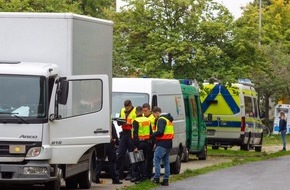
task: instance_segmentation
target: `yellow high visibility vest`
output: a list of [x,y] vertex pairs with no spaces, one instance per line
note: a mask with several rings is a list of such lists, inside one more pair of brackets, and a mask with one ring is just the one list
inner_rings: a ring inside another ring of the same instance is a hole
[[121,111],[120,115],[120,119],[125,119],[127,123],[131,124],[131,125],[129,125],[123,124],[122,127],[123,130],[132,130],[132,125],[133,122],[136,117],[136,108],[134,107],[131,111],[127,117],[126,116],[125,112],[125,108],[122,108]]
[[[143,116],[141,117],[136,117],[135,121],[137,121],[139,125],[138,130],[138,138],[143,140],[147,140],[150,139],[150,122],[149,118]],[[132,139],[133,137],[133,129],[132,131]]]
[[[162,119],[166,120],[166,124],[164,132],[165,133],[161,136],[156,137],[156,139],[157,141],[162,140],[170,140],[174,138],[174,127],[172,122],[171,122],[166,118],[162,116],[158,119],[158,120],[162,118]],[[156,128],[158,131],[158,122],[157,120]]]

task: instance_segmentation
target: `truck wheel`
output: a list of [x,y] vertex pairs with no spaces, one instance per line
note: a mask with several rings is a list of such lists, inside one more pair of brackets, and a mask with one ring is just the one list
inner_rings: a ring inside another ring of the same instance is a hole
[[92,176],[94,169],[92,159],[90,159],[89,162],[89,166],[90,166],[88,170],[80,174],[79,173],[78,180],[80,189],[89,189],[91,188],[92,180]]
[[201,151],[198,155],[198,159],[201,160],[206,160],[207,156],[207,145],[205,145],[202,151],[202,153]]
[[184,148],[183,151],[182,156],[182,160],[181,158],[182,162],[188,162],[189,158],[189,153],[188,148]]
[[176,161],[175,162],[170,164],[170,173],[175,174],[179,174],[180,173],[181,165],[181,158],[179,154],[178,154],[176,158]]
[[45,190],[60,190],[61,185],[62,173],[61,169],[60,169],[56,167],[57,171],[57,178],[53,181],[51,181],[45,184]]
[[77,181],[76,177],[72,177],[68,178],[65,180],[67,190],[68,189],[76,189],[78,185],[78,181]]
[[45,188],[45,190],[60,190],[60,186],[61,186],[60,180],[56,180],[46,183]]

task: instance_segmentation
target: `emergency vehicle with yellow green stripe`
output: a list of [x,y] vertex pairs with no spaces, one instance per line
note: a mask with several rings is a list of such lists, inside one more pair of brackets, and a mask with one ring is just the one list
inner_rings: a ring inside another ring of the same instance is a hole
[[263,133],[261,120],[259,114],[257,94],[253,86],[255,86],[248,80],[239,80],[239,83],[235,83],[230,85],[223,85],[219,83],[204,83],[201,95],[202,109],[205,115],[205,119],[207,127],[207,143],[212,146],[213,149],[218,149],[220,146],[226,149],[235,145],[240,146],[241,150],[249,150],[253,148],[259,153],[262,149]]

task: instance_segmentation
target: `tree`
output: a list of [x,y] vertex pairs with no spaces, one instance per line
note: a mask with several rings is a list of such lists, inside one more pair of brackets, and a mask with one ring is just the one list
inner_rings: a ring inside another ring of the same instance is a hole
[[67,0],[16,0],[0,0],[0,11],[5,12],[70,12],[81,13],[78,9],[78,4],[74,2],[70,2],[69,4]]
[[115,11],[116,7],[116,0],[0,0],[0,11],[5,12],[3,11],[10,12],[69,12],[76,13],[84,15],[87,15],[99,18],[105,18],[105,13],[107,9]]
[[[262,19],[261,38],[259,37],[258,20],[258,16],[259,12],[257,4],[252,4],[246,7],[244,14],[236,23],[235,30],[236,38],[235,40],[238,45],[242,47],[252,47],[252,52],[256,52],[252,58],[258,63],[249,74],[250,77],[255,84],[255,87],[258,91],[261,98],[265,101],[263,109],[265,110],[266,116],[266,122],[268,121],[269,101],[270,98],[276,101],[284,97],[290,97],[290,76],[290,56],[289,45],[290,39],[289,35],[290,21],[290,14],[289,16],[290,8],[289,1],[277,0],[272,0],[270,4],[263,5],[262,14]],[[253,55],[250,51],[248,55]],[[243,53],[238,56],[241,57]]]
[[159,1],[147,0],[131,0],[127,8],[119,13],[111,14],[110,18],[114,20],[115,26],[114,71],[114,76],[141,76],[169,78],[183,78],[196,79],[200,82],[207,78],[214,77],[227,81],[235,81],[237,76],[243,76],[250,64],[255,64],[252,62],[244,62],[242,66],[239,62],[235,62],[238,56],[233,49],[234,47],[232,31],[233,17],[226,8],[221,5],[210,0],[163,0]]

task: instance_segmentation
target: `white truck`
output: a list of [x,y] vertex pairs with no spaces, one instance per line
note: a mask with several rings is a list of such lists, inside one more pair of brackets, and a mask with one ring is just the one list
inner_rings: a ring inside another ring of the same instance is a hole
[[17,183],[44,184],[46,189],[53,190],[59,190],[63,178],[67,188],[73,188],[89,189],[95,175],[96,154],[103,154],[104,144],[110,141],[111,111],[112,44],[113,38],[113,22],[69,13],[0,13],[0,61],[0,77],[0,183],[6,183],[13,184]]

